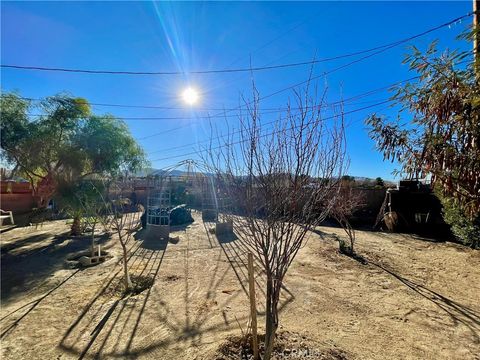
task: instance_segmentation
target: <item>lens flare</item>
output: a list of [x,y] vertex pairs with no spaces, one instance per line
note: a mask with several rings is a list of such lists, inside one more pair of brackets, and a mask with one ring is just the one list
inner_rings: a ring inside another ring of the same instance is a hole
[[198,102],[199,96],[198,92],[194,89],[190,87],[188,87],[183,91],[182,96],[184,102],[189,105],[193,105]]

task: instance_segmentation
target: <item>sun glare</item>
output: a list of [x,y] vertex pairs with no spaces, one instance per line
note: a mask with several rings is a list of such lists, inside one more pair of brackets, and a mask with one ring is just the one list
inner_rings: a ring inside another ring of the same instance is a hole
[[199,97],[198,92],[194,89],[190,87],[188,87],[183,91],[182,96],[184,102],[189,105],[193,105],[198,102]]

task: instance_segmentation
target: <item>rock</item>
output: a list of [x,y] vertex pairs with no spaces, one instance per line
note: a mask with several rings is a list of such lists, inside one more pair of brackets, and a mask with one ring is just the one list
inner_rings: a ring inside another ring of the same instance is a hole
[[83,256],[79,258],[79,263],[83,266],[89,266],[91,265],[91,261],[90,257],[84,256]]

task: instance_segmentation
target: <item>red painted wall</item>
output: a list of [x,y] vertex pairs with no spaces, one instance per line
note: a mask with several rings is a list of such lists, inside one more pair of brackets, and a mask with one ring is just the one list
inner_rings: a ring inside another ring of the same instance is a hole
[[34,198],[33,198],[32,194],[0,194],[0,209],[7,211],[11,211],[15,214],[23,213],[28,212],[35,206]]
[[32,208],[36,206],[36,202],[33,196],[31,187],[29,183],[21,182],[15,182],[1,181],[0,186],[0,209],[7,211],[11,211],[15,214],[24,213],[29,212]]

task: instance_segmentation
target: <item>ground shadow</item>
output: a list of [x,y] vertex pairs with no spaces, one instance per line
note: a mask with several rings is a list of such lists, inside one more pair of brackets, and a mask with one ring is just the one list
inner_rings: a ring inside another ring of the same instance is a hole
[[[1,249],[1,293],[0,298],[2,302],[6,302],[15,296],[28,292],[42,283],[52,274],[56,271],[64,268],[64,264],[70,254],[82,251],[87,250],[91,244],[91,240],[90,236],[85,236],[73,237],[69,236],[69,231],[67,231],[56,235],[44,234],[33,235],[4,245]],[[96,244],[105,244],[111,237],[106,234],[96,238]]]
[[415,292],[431,302],[447,313],[455,324],[461,323],[467,327],[474,337],[476,342],[480,343],[480,338],[479,334],[480,330],[480,313],[477,312],[466,306],[461,304],[422,285],[410,280],[379,263],[373,262],[369,259],[369,263],[379,268],[392,276],[398,280],[403,284]]
[[0,319],[0,323],[14,314],[25,309],[26,309],[24,313],[19,317],[9,324],[8,326],[4,327],[2,325],[2,331],[0,335],[0,340],[6,336],[32,311],[46,298],[53,292],[59,288],[80,271],[80,269],[78,269],[75,271],[58,284],[43,295],[35,300],[28,303],[14,310]]
[[368,260],[363,256],[355,252],[342,252],[340,249],[338,252],[343,255],[348,257],[358,262],[362,265],[368,265]]
[[310,231],[313,233],[317,234],[322,240],[326,240],[329,236],[329,234],[320,230],[317,228],[312,228]]
[[[220,234],[216,234],[216,238],[236,276],[243,290],[248,298],[249,294],[247,287],[248,281],[247,261],[249,250],[244,241],[234,230],[233,233]],[[257,299],[261,297],[265,298],[266,280],[265,275],[262,269],[262,265],[254,257],[255,279],[255,284],[257,295]],[[283,284],[281,284],[282,290],[278,310],[280,312],[295,298],[292,292]],[[263,306],[257,309],[258,315],[265,315],[264,307]]]
[[[35,234],[13,241],[6,243],[1,243],[0,247],[2,254],[7,254],[28,246],[31,245],[37,244],[49,238],[50,237],[53,239],[55,237],[48,233],[43,233],[39,234]],[[21,255],[28,255],[29,252],[38,250],[38,248],[34,248],[36,249],[23,251]],[[62,238],[68,234],[68,232],[65,232],[56,236],[62,237]],[[41,247],[42,248],[48,246],[48,244]]]
[[[171,309],[164,301],[160,300],[146,308],[152,293],[152,287],[139,296],[114,300],[102,296],[110,285],[115,275],[103,285],[97,294],[87,305],[77,319],[66,332],[59,347],[69,353],[79,356],[79,359],[88,358],[100,359],[108,357],[130,359],[152,352],[159,348],[185,341],[199,342],[203,334],[211,331],[231,328],[231,324],[223,321],[209,326],[203,325],[211,318],[211,313],[207,311],[196,312],[190,305],[192,292],[199,285],[191,283],[190,242],[188,234],[186,238],[187,249],[183,250],[183,266],[184,272],[177,280],[184,279],[184,291],[180,294],[184,299],[185,319],[181,318],[182,307]],[[142,269],[140,274],[150,274],[158,281],[160,268],[166,251],[153,251],[144,247],[141,241],[134,241],[138,247],[132,251],[129,261],[130,268]],[[151,331],[160,331],[157,338],[140,347],[136,344],[136,337],[144,338],[144,334],[138,335],[139,331],[142,327],[142,318],[154,316],[159,325]],[[220,292],[216,290],[220,285],[228,272],[220,273],[218,269],[222,252],[219,250],[219,257],[216,261],[211,280],[206,291],[206,302],[216,302],[215,297]],[[82,334],[90,334],[90,339],[86,345],[80,341]],[[218,306],[226,306],[234,296],[226,297],[224,305],[219,302]],[[179,272],[182,262],[182,258],[178,258]],[[247,318],[242,318],[238,320],[246,322]],[[138,234],[137,239],[141,238],[143,234]],[[163,337],[164,332],[169,335]],[[139,263],[135,261],[142,259]],[[94,322],[90,321],[100,318]]]
[[237,235],[233,232],[222,232],[224,233],[216,234],[217,241],[218,239],[219,244],[223,244],[232,242],[238,240],[238,239]]
[[170,232],[183,231],[188,231],[186,230],[194,224],[194,220],[193,222],[189,222],[184,224],[175,225],[171,225],[170,228]]
[[170,239],[163,239],[156,237],[151,236],[148,229],[142,229],[134,235],[134,239],[142,242],[141,245],[142,248],[154,251],[165,251]]
[[[122,275],[122,267],[118,265],[122,262],[121,258],[116,264],[116,271],[111,275],[107,277],[96,293],[92,298],[85,306],[75,321],[70,326],[65,333],[59,345],[61,349],[69,353],[79,356],[80,359],[84,358],[112,315],[120,300],[119,298],[113,302],[101,319],[94,327],[93,331],[89,331],[92,319],[96,318],[102,310],[103,306],[107,304],[112,297],[111,295],[107,295],[108,290],[115,286],[115,282],[119,283]],[[138,253],[146,250],[141,248],[142,242],[131,241],[126,244],[128,247],[128,262],[130,267],[134,266],[139,258]],[[85,333],[90,333],[91,338],[88,343],[83,349],[78,347],[79,338]]]
[[14,225],[2,225],[0,228],[0,234],[3,234],[12,230],[18,227],[15,223]]

